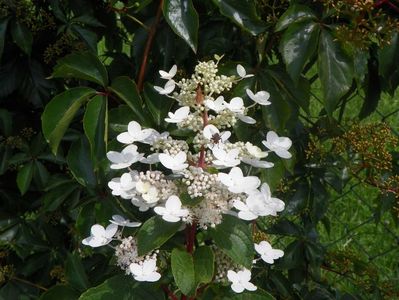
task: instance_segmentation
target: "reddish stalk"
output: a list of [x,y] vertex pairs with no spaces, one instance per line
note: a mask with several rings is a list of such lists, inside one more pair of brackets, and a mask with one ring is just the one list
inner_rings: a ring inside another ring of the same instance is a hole
[[162,285],[161,287],[171,300],[178,300],[177,296],[165,285]]
[[154,37],[155,37],[156,30],[159,23],[162,11],[163,1],[164,0],[160,0],[156,15],[156,18],[150,29],[146,43],[144,51],[143,57],[138,76],[137,83],[138,90],[141,92],[143,88],[145,73],[147,65],[149,53],[151,49]]

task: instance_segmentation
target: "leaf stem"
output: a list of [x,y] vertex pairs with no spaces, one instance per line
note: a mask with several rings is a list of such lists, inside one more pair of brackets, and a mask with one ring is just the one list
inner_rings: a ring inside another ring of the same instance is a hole
[[171,300],[178,300],[177,296],[165,285],[161,285],[161,287]]
[[12,277],[10,278],[11,280],[20,281],[18,282],[24,283],[31,286],[35,287],[44,291],[48,291],[48,289],[42,286],[26,280],[24,279],[23,279],[16,277]]

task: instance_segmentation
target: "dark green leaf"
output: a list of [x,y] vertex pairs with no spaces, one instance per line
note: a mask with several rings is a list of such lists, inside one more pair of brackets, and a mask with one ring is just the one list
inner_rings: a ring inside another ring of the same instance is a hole
[[13,21],[12,20],[11,28],[11,32],[13,40],[27,55],[30,55],[31,53],[32,48],[33,38],[32,34],[29,29],[25,24],[19,22]]
[[103,159],[105,156],[107,145],[108,134],[107,97],[101,95],[97,95],[91,99],[86,108],[86,109],[83,121],[83,125],[86,136],[90,144],[91,153],[91,157],[97,161],[97,162]]
[[397,31],[393,31],[392,37],[389,44],[382,47],[378,52],[379,68],[379,75],[383,78],[382,83],[382,88],[389,93],[393,97],[395,91],[399,83],[399,71],[397,67],[397,63],[399,60],[399,34]]
[[289,25],[307,20],[313,20],[317,19],[313,11],[307,6],[294,3],[288,8],[280,18],[276,25],[275,31],[280,31],[286,29]]
[[287,70],[296,85],[305,64],[313,55],[317,47],[319,32],[320,30],[318,24],[311,22],[303,22],[294,24],[285,31],[280,42],[280,51],[282,54]]
[[212,0],[219,8],[221,13],[225,16],[229,18],[235,23],[243,29],[249,32],[253,35],[257,35],[265,31],[267,27],[265,23],[263,23],[257,14],[255,5],[254,1],[248,0]]
[[55,285],[43,294],[41,296],[38,300],[75,300],[79,298],[80,293],[75,290],[69,286],[67,285]]
[[106,69],[97,56],[90,52],[83,52],[79,53],[74,53],[70,54],[63,58],[58,60],[53,72],[52,77],[57,78],[74,78],[86,80],[96,83],[104,87],[106,87],[108,83],[108,77]]
[[91,96],[95,94],[95,90],[84,87],[76,87],[68,90],[54,97],[47,105],[42,115],[42,127],[44,136],[49,144],[53,153],[56,153],[60,142],[73,118],[75,114],[85,101]]
[[68,280],[68,283],[73,287],[80,291],[83,291],[89,288],[90,284],[84,268],[82,264],[81,260],[79,256],[75,254],[68,253],[65,268],[65,274]]
[[198,33],[198,25],[199,27],[198,15],[193,5],[192,0],[165,0],[163,6],[163,13],[166,20],[175,33],[181,37],[192,49],[195,53],[197,51]]
[[180,290],[184,295],[188,295],[192,293],[196,286],[194,267],[193,256],[184,250],[176,249],[172,250],[171,257],[171,263],[172,273],[176,284]]
[[25,165],[18,171],[17,178],[17,184],[20,191],[22,195],[25,194],[29,187],[32,180],[32,178],[34,170],[34,164],[33,162],[29,162],[29,163]]
[[342,96],[344,96],[349,90],[352,84],[353,74],[352,62],[348,58],[343,52],[339,44],[334,39],[330,32],[323,30],[321,34],[318,53],[318,68],[323,94],[324,106],[328,114],[331,114],[336,108]]
[[[243,293],[237,294],[232,294],[228,299],[237,300],[273,300],[275,299],[272,295],[265,291],[258,288],[257,290],[253,292],[245,291]],[[225,297],[223,300],[228,300]]]
[[95,54],[97,53],[97,36],[95,32],[91,30],[89,30],[81,26],[74,24],[69,27],[81,38],[90,50]]
[[268,232],[274,234],[290,236],[294,236],[298,237],[303,236],[303,232],[301,227],[291,221],[284,219],[280,221],[271,226],[268,230]]
[[180,227],[180,222],[173,223],[164,221],[164,220],[157,216],[154,216],[146,221],[140,228],[137,235],[138,249],[138,253],[140,256],[146,254],[151,251],[161,246],[175,234]]
[[214,274],[214,254],[211,248],[206,246],[202,246],[195,249],[194,255],[194,262],[195,276],[196,284],[205,283],[205,284],[211,282]]
[[236,217],[228,215],[224,215],[222,223],[218,225],[213,229],[211,231],[211,235],[215,242],[218,247],[222,250],[235,262],[248,268],[252,265],[254,247],[252,239],[252,235],[248,225],[241,220]]
[[52,189],[48,192],[42,197],[43,207],[42,207],[44,211],[48,211],[49,212],[54,211],[59,208],[61,204],[67,200],[68,198],[73,197],[79,192],[78,188],[80,187],[71,180],[70,180],[58,186],[57,187]]
[[0,60],[1,60],[4,48],[6,34],[9,20],[9,18],[5,18],[0,21]]

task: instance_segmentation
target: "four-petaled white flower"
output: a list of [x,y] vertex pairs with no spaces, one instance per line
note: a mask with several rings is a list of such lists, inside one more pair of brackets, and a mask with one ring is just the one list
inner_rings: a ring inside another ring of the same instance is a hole
[[139,211],[144,212],[150,210],[148,209],[156,205],[157,202],[149,203],[142,198],[142,196],[136,196],[136,195],[131,198],[131,202],[134,206],[138,207]]
[[112,195],[119,196],[120,196],[125,199],[129,199],[135,194],[135,190],[134,189],[136,185],[136,181],[134,180],[134,176],[138,175],[138,171],[133,171],[133,172],[121,174],[123,175],[119,178],[113,178],[109,183],[108,181],[108,186],[112,191]]
[[261,257],[262,260],[269,264],[273,264],[275,260],[280,258],[284,256],[284,252],[282,250],[278,249],[273,249],[269,242],[265,241],[262,241],[258,244],[254,243],[254,247],[256,251]]
[[141,195],[142,199],[146,202],[150,204],[158,202],[159,198],[159,193],[157,188],[149,183],[150,182],[144,182],[140,180],[136,183],[136,189]]
[[181,151],[174,156],[164,153],[159,154],[159,159],[162,165],[169,169],[173,171],[180,171],[185,169],[188,167],[188,163],[186,163],[187,158],[187,154],[185,152]]
[[177,71],[177,65],[173,65],[171,69],[167,72],[162,70],[159,70],[159,73],[162,79],[170,80],[176,75]]
[[244,290],[253,291],[257,290],[257,287],[249,281],[251,280],[251,272],[247,269],[244,268],[243,270],[236,272],[232,270],[228,270],[227,275],[229,281],[232,282],[231,286],[232,290],[236,293],[240,293],[244,291]]
[[223,145],[228,139],[231,135],[231,131],[226,131],[220,132],[218,128],[211,124],[206,125],[203,130],[203,135],[206,139],[210,141],[210,145],[209,143],[208,146],[209,148],[213,148],[215,146]]
[[243,99],[239,97],[234,97],[227,103],[226,101],[225,106],[232,112],[241,115],[243,114],[245,109]]
[[226,109],[226,103],[223,96],[220,96],[214,100],[210,100],[208,99],[204,101],[205,106],[210,109],[218,113]]
[[131,121],[128,125],[128,131],[122,133],[117,136],[117,140],[121,143],[126,144],[130,144],[136,142],[142,142],[151,135],[154,130],[155,129],[142,129],[140,124],[135,121]]
[[245,193],[249,194],[254,191],[259,187],[261,182],[259,178],[255,176],[243,176],[242,170],[238,167],[233,167],[228,174],[224,173],[218,173],[218,178],[222,184],[226,185],[230,192],[235,193]]
[[238,158],[239,153],[239,149],[232,149],[226,152],[225,150],[219,147],[215,147],[211,150],[216,159],[214,161],[213,159],[213,164],[217,167],[221,168],[232,167],[239,165],[241,161]]
[[257,103],[261,105],[270,105],[271,103],[271,102],[267,100],[270,98],[270,94],[268,92],[264,91],[258,91],[255,95],[250,89],[246,89],[246,92],[250,99]]
[[173,80],[168,80],[170,81],[167,81],[163,88],[158,86],[154,86],[154,88],[159,94],[163,95],[167,95],[171,93],[172,93],[175,88],[176,84]]
[[154,164],[159,162],[159,153],[151,153],[153,154],[149,154],[146,158],[144,156],[140,161],[141,163],[150,164]]
[[130,264],[129,269],[135,280],[138,281],[154,282],[158,281],[161,277],[160,273],[157,272],[156,260],[155,258],[151,258],[151,259],[144,260],[143,262],[139,263],[134,263]]
[[245,69],[242,65],[238,64],[236,68],[237,73],[242,79],[244,78],[248,78],[254,76],[253,74],[247,74]]
[[290,152],[288,152],[288,150],[291,146],[292,145],[292,141],[287,137],[280,137],[273,131],[269,131],[266,136],[266,140],[262,141],[262,142],[267,148],[276,153],[279,157],[287,159],[291,158],[292,156]]
[[130,220],[126,219],[122,216],[118,215],[113,215],[112,218],[112,220],[108,220],[112,223],[119,226],[126,227],[138,227],[142,224],[139,222],[131,222]]
[[96,224],[91,227],[91,235],[83,240],[82,243],[89,246],[93,247],[98,247],[103,246],[109,244],[112,240],[112,238],[116,233],[118,229],[118,226],[114,224],[110,224],[105,228],[98,224]]
[[185,120],[189,116],[190,110],[189,106],[183,106],[175,111],[175,113],[169,112],[168,115],[170,117],[166,118],[165,117],[165,121],[169,123],[179,123]]
[[263,158],[268,156],[268,153],[264,151],[263,151],[257,146],[250,143],[246,143],[245,146],[246,149],[250,155],[256,158]]
[[137,150],[137,146],[135,145],[129,145],[122,150],[122,152],[112,151],[107,152],[107,157],[112,163],[110,166],[111,169],[121,169],[126,168],[130,166],[134,163],[141,160],[144,155],[145,154],[138,153]]
[[261,199],[266,205],[267,209],[266,208],[267,213],[266,214],[262,214],[262,216],[270,215],[275,216],[277,216],[277,213],[283,211],[285,207],[285,203],[281,200],[277,198],[272,197],[269,185],[267,183],[263,183],[261,186],[260,191],[258,190],[251,194],[248,198],[255,197],[257,197]]
[[182,204],[180,200],[176,195],[171,195],[168,199],[165,204],[165,207],[158,206],[154,208],[155,213],[162,216],[163,219],[168,222],[177,222],[184,218],[188,216],[189,212],[187,209],[183,209],[181,208]]

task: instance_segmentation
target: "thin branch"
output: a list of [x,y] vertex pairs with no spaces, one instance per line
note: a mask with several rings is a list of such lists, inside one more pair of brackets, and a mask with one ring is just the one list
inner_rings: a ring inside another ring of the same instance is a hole
[[16,277],[12,277],[9,279],[21,282],[31,286],[35,287],[44,291],[48,291],[48,289],[42,286],[26,280],[24,279],[23,279]]
[[163,290],[168,296],[171,300],[178,300],[177,296],[165,285],[161,285],[161,287]]

